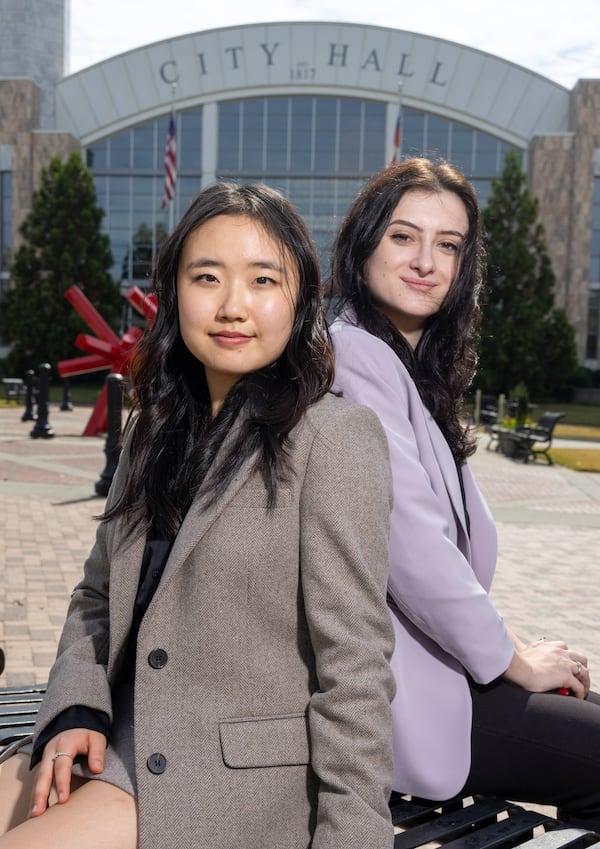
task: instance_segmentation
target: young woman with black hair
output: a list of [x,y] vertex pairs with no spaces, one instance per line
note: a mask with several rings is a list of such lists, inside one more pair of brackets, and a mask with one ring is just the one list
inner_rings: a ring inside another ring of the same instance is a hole
[[136,410],[127,428],[121,460],[81,583],[76,587],[36,728],[31,777],[22,753],[4,763],[0,777],[1,847],[93,847],[298,849],[303,846],[390,849],[394,838],[387,805],[391,775],[392,626],[385,601],[391,485],[386,439],[375,414],[330,395],[333,359],[322,307],[317,257],[305,226],[293,207],[278,193],[264,186],[217,184],[201,192],[161,249],[154,277],[159,313],[140,344],[132,371]]
[[[509,630],[488,596],[496,562],[496,534],[492,519],[465,462],[475,448],[474,437],[461,418],[463,400],[476,366],[475,342],[480,320],[479,296],[482,280],[482,244],[478,203],[472,186],[454,167],[422,158],[410,158],[375,175],[356,199],[341,226],[333,251],[332,282],[342,312],[331,328],[336,358],[336,387],[347,398],[374,409],[387,433],[394,484],[394,505],[391,519],[389,597],[397,641],[392,660],[398,691],[392,706],[394,733],[394,789],[437,801],[459,793],[497,795],[516,800],[558,805],[561,816],[576,824],[600,829],[600,698],[591,692],[586,656],[559,640],[537,640],[527,645]],[[566,688],[574,697],[556,694],[557,689]]]

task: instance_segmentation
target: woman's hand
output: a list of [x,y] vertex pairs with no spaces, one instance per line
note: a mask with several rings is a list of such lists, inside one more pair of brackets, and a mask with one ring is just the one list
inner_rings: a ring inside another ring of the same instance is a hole
[[517,645],[511,662],[503,677],[531,692],[544,692],[564,688],[570,690],[577,698],[585,698],[590,688],[590,680],[586,656],[575,650],[570,650],[565,642],[542,639],[533,643]]
[[59,803],[65,803],[70,796],[72,763],[78,755],[87,755],[89,769],[94,773],[101,773],[104,768],[104,755],[107,743],[106,737],[99,732],[86,729],[70,729],[57,735],[46,744],[41,762],[39,763],[33,787],[30,817],[40,816],[47,809],[49,795],[53,783],[55,786]]

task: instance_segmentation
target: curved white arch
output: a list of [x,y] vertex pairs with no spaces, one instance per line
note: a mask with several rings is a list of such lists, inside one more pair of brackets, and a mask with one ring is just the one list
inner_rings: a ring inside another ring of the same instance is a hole
[[449,41],[400,30],[345,23],[293,22],[256,24],[210,30],[161,41],[111,58],[61,80],[56,89],[57,128],[78,137],[84,146],[124,128],[169,112],[174,83],[177,109],[238,97],[301,94],[348,96],[396,102],[399,80],[404,104],[457,120],[524,148],[535,135],[568,131],[569,91],[545,77],[487,53]]

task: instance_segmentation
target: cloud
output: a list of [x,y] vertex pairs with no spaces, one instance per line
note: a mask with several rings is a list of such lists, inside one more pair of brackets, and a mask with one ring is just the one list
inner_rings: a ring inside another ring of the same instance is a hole
[[600,4],[595,0],[570,0],[568,11],[559,18],[553,14],[548,0],[505,0],[497,5],[474,0],[431,0],[427,3],[399,3],[392,5],[386,0],[332,0],[258,0],[230,0],[226,3],[193,4],[185,0],[148,0],[102,0],[71,0],[71,70],[75,71],[119,53],[156,41],[201,30],[256,22],[306,20],[323,20],[369,24],[408,30],[446,39],[494,54],[544,75],[570,88],[579,77],[600,77],[600,55],[588,35],[600,31]]

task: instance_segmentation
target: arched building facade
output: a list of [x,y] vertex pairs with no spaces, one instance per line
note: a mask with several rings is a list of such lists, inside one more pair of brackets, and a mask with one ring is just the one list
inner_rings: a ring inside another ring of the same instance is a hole
[[[155,246],[201,186],[220,178],[242,181],[263,181],[284,190],[304,215],[325,255],[335,226],[366,178],[390,160],[400,101],[402,105],[401,154],[441,155],[461,167],[474,183],[484,204],[493,178],[500,175],[507,149],[517,148],[537,198],[557,279],[556,302],[565,308],[576,331],[579,361],[597,369],[600,356],[600,81],[579,81],[572,92],[533,72],[473,48],[414,33],[380,27],[321,22],[255,24],[195,33],[162,41],[114,57],[56,82],[53,101],[54,127],[36,127],[32,103],[22,123],[29,121],[37,157],[28,161],[29,186],[35,183],[35,173],[53,151],[79,145],[93,175],[114,257],[113,277],[123,287],[143,284]],[[36,99],[37,81],[0,80],[0,173],[12,180],[11,192],[4,191],[6,241],[16,244],[16,228],[28,205],[20,153],[5,124],[7,98]],[[175,110],[178,172],[174,202],[161,209],[164,176],[163,157],[170,111]]]

